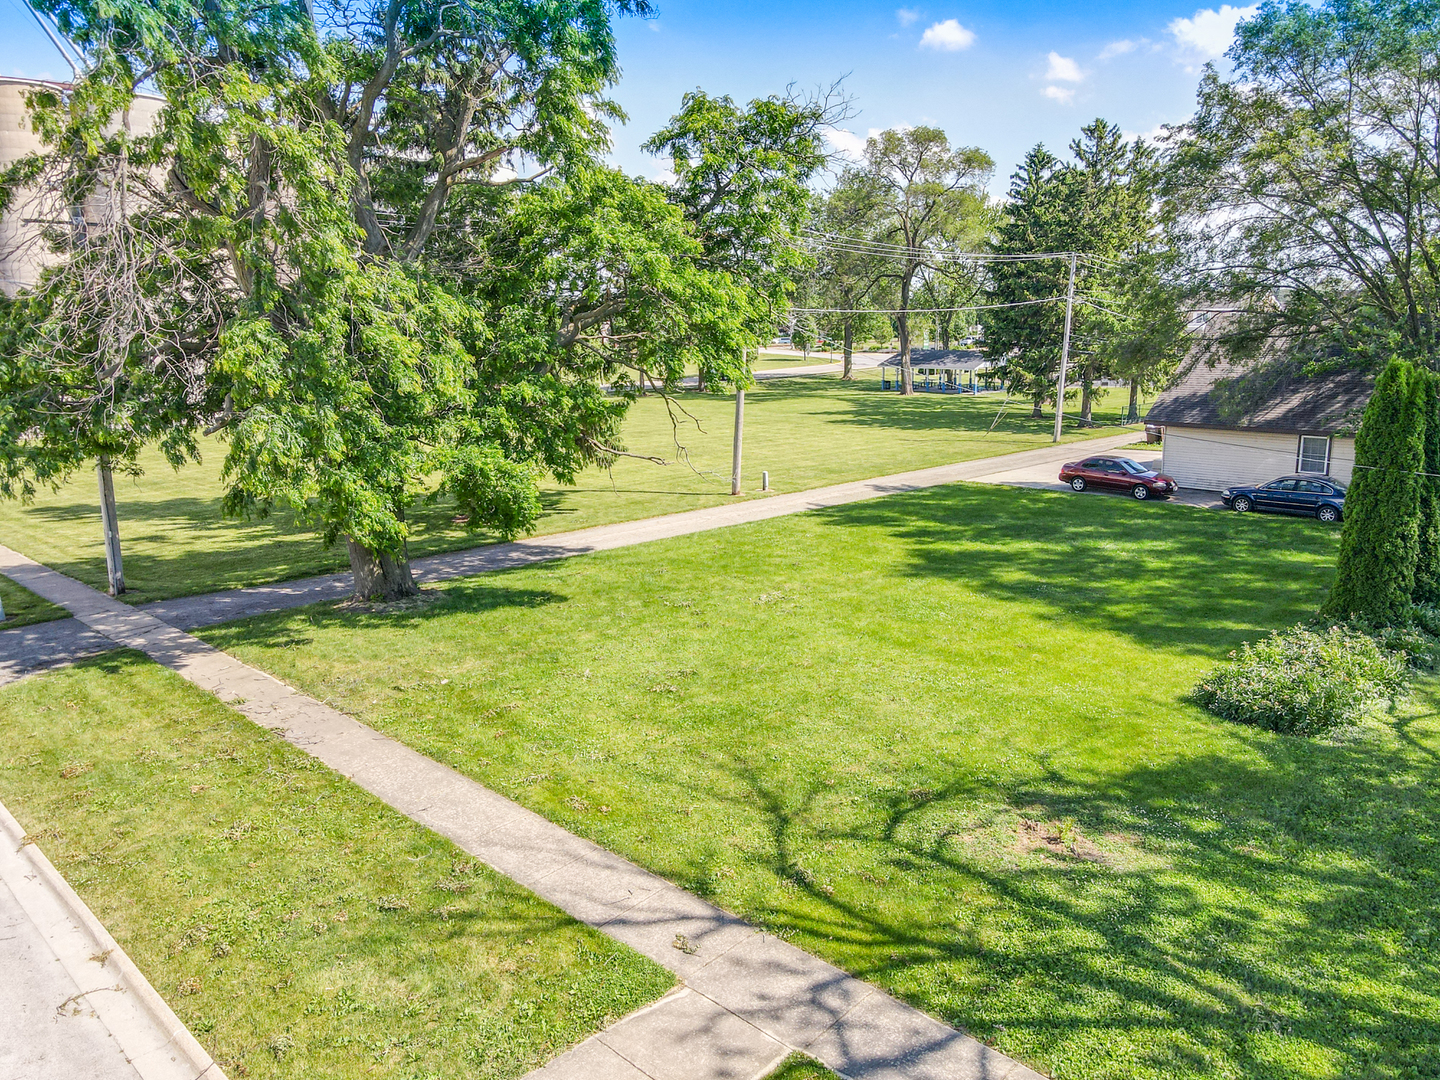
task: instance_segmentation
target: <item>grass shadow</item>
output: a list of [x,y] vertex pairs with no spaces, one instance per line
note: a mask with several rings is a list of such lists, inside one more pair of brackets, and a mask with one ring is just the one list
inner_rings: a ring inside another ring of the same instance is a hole
[[[896,541],[890,560],[915,579],[952,579],[994,597],[1047,608],[1069,621],[1124,634],[1146,645],[1211,655],[1234,647],[1242,636],[1253,637],[1309,616],[1323,599],[1331,581],[1338,531],[1308,521],[1214,513],[1204,509],[1118,500],[1086,499],[1060,493],[978,485],[957,485],[817,511],[829,525],[882,529]],[[1246,545],[1259,557],[1240,561],[1215,557],[1227,545]],[[1099,656],[1076,662],[1104,662]]]

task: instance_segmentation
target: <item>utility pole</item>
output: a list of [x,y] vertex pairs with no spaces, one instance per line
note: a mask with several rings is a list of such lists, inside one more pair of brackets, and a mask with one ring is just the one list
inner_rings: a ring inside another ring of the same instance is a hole
[[117,511],[113,485],[113,478],[108,455],[100,455],[97,466],[101,514],[109,591],[112,596],[119,596],[126,591],[123,573]]
[[737,388],[736,396],[732,460],[731,496],[741,494],[742,445],[743,439],[744,405],[744,392],[743,388]]
[[1075,285],[1077,254],[1072,252],[1069,261],[1069,274],[1062,345],[1062,352],[1059,369],[1053,442],[1058,443],[1061,438],[1068,358],[1070,343]]

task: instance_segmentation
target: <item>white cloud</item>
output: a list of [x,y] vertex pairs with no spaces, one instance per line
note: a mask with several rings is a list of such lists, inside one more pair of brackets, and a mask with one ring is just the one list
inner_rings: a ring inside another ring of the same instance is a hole
[[1077,83],[1084,80],[1084,75],[1074,59],[1061,56],[1056,51],[1051,51],[1048,55],[1048,66],[1045,78],[1051,81],[1059,81]]
[[1122,137],[1128,142],[1140,139],[1148,143],[1155,143],[1166,134],[1165,124],[1158,124],[1147,132],[1138,132],[1122,129]]
[[974,32],[963,26],[954,18],[935,23],[925,30],[920,41],[920,47],[943,51],[959,51],[968,48],[974,41],[976,37]]
[[659,184],[665,186],[672,186],[677,183],[678,178],[671,168],[665,168],[658,172],[650,178],[653,183]]
[[896,11],[896,17],[899,23],[903,27],[907,27],[915,23],[920,18],[921,14],[918,8],[901,8]]
[[1144,39],[1137,41],[1129,39],[1122,39],[1107,44],[1098,55],[1097,59],[1103,61],[1111,59],[1117,56],[1128,54],[1144,43]]
[[1169,23],[1168,30],[1179,45],[1191,55],[1202,60],[1208,60],[1220,57],[1228,50],[1233,40],[1235,26],[1240,21],[1254,16],[1258,10],[1259,4],[1241,8],[1223,4],[1217,9],[1200,9],[1190,18],[1178,18]]
[[1065,105],[1069,105],[1073,103],[1075,92],[1074,88],[1064,88],[1053,85],[1049,85],[1044,88],[1044,95],[1048,98]]
[[826,141],[832,149],[849,159],[858,162],[862,160],[866,143],[866,139],[848,130],[831,127],[825,130],[824,135]]

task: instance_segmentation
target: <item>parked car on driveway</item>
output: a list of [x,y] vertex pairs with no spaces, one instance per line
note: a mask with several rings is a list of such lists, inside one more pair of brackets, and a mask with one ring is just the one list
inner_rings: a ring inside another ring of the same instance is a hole
[[1313,476],[1286,476],[1257,486],[1237,486],[1225,489],[1221,494],[1221,502],[1238,512],[1265,511],[1314,516],[1325,522],[1338,522],[1343,515],[1345,489],[1330,479]]
[[1091,488],[1128,491],[1138,501],[1153,497],[1168,498],[1177,491],[1177,484],[1172,478],[1152,470],[1129,458],[1110,456],[1098,456],[1062,465],[1059,479],[1078,492]]

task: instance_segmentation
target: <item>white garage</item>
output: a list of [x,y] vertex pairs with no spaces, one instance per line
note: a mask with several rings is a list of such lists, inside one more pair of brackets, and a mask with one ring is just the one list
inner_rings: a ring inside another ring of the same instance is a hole
[[1294,374],[1278,377],[1274,369],[1246,368],[1222,364],[1212,367],[1198,361],[1175,385],[1160,396],[1148,412],[1145,422],[1164,428],[1162,471],[1173,477],[1182,488],[1217,491],[1232,485],[1260,483],[1283,475],[1302,474],[1328,476],[1342,484],[1350,482],[1354,461],[1354,432],[1373,388],[1374,373],[1347,369],[1313,376]]

